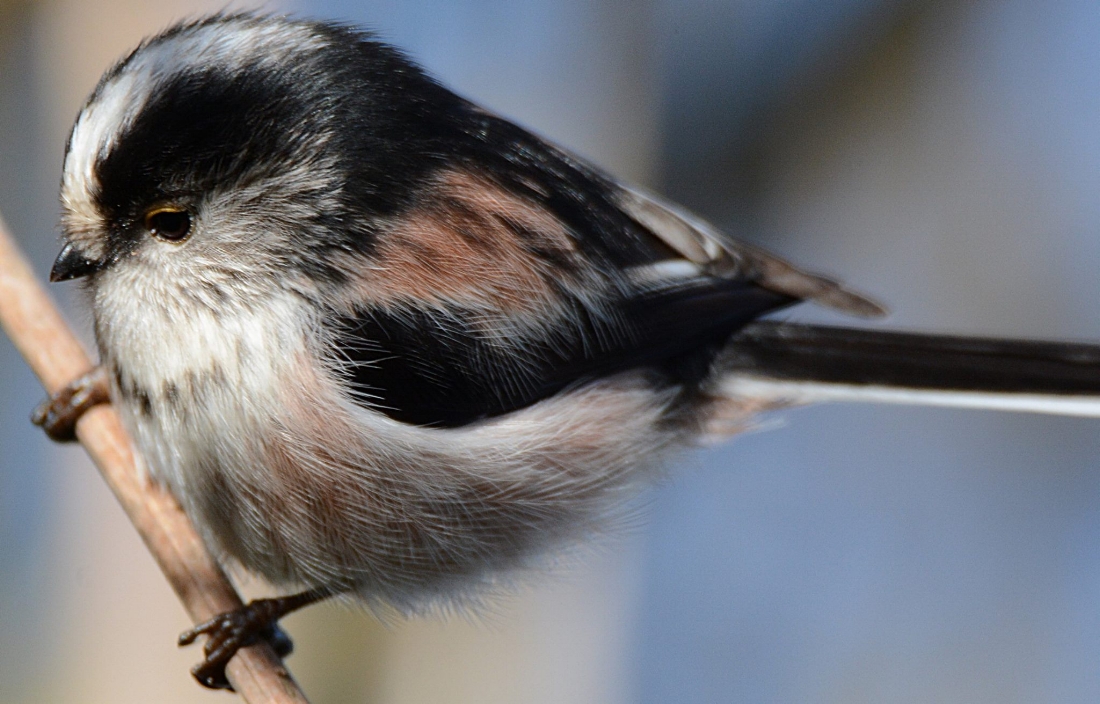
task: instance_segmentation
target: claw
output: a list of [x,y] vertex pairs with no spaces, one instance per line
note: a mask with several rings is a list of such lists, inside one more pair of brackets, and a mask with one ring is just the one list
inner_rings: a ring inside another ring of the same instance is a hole
[[226,663],[214,664],[205,661],[191,668],[191,673],[200,684],[210,689],[223,689],[231,692],[235,691],[229,682],[225,671]]
[[210,634],[214,630],[217,625],[227,614],[221,614],[205,622],[185,631],[178,636],[178,646],[183,647],[194,643],[200,635]]
[[262,640],[268,641],[280,657],[288,656],[293,649],[292,641],[276,623],[281,617],[296,609],[327,597],[331,592],[319,589],[287,597],[256,600],[241,608],[218,615],[179,634],[178,643],[180,647],[192,644],[202,635],[208,636],[204,648],[204,660],[191,669],[192,674],[203,686],[213,689],[233,689],[227,678],[225,671],[226,666],[239,649],[250,646]]
[[103,367],[96,368],[67,385],[37,407],[31,415],[31,422],[42,427],[50,438],[59,442],[67,442],[75,440],[75,426],[80,417],[92,407],[109,401],[109,391],[107,375]]

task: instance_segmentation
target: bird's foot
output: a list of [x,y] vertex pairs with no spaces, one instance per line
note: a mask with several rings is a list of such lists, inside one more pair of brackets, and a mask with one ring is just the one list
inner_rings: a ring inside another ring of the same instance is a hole
[[268,641],[280,657],[288,656],[293,650],[293,642],[276,622],[287,612],[279,608],[281,599],[263,599],[254,601],[239,609],[221,614],[179,635],[178,643],[181,647],[191,644],[201,635],[207,635],[207,640],[204,646],[204,660],[191,669],[192,674],[203,686],[213,689],[233,689],[226,676],[226,666],[239,649],[252,645],[262,640]]
[[50,438],[59,442],[67,442],[75,440],[75,426],[80,417],[91,408],[96,405],[109,402],[109,385],[105,369],[99,366],[64,387],[38,406],[31,415],[31,422],[42,427]]
[[190,670],[199,683],[209,688],[234,690],[226,677],[226,666],[238,650],[264,640],[270,643],[281,658],[292,653],[293,643],[277,623],[280,618],[295,610],[328,597],[333,593],[329,590],[320,588],[289,596],[255,600],[238,609],[221,614],[180,634],[178,643],[181,647],[191,644],[201,635],[208,636],[204,648],[205,660]]

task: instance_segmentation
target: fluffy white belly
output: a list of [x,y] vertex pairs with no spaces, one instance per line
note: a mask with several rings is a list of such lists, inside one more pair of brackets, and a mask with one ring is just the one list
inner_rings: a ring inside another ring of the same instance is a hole
[[100,336],[105,358],[112,368],[120,409],[152,476],[169,485],[214,550],[277,583],[340,588],[408,610],[422,608],[441,598],[460,598],[496,581],[502,571],[528,564],[541,550],[604,528],[612,513],[680,440],[681,433],[662,420],[671,398],[654,394],[642,375],[627,374],[563,394],[517,412],[458,429],[432,429],[404,424],[355,404],[342,389],[335,371],[306,348],[303,335],[285,324],[303,318],[285,310],[278,314],[199,325],[163,337],[150,327],[129,331],[120,345],[117,335]]

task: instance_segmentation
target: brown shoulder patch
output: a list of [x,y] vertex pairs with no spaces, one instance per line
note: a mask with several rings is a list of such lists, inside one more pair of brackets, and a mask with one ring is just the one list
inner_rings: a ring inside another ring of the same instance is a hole
[[377,251],[356,266],[357,292],[363,302],[384,304],[412,300],[487,305],[511,312],[534,312],[554,303],[557,297],[551,282],[570,277],[570,264],[575,269],[579,252],[563,224],[544,208],[502,188],[486,176],[455,170],[442,173],[425,201],[380,234]]

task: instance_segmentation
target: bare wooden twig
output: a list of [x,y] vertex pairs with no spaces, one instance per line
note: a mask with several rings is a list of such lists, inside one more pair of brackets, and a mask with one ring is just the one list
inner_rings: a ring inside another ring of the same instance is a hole
[[[100,405],[87,412],[76,425],[76,434],[99,469],[195,623],[242,606],[241,599],[216,562],[210,557],[195,529],[172,496],[157,484],[143,480],[136,469],[132,446],[113,407]],[[53,393],[93,367],[90,359],[30,269],[0,217],[0,323],[49,393]],[[249,703],[305,704],[306,699],[272,649],[267,643],[242,649],[229,663],[226,674],[238,693]]]

